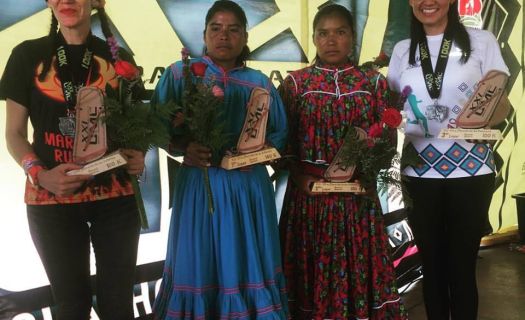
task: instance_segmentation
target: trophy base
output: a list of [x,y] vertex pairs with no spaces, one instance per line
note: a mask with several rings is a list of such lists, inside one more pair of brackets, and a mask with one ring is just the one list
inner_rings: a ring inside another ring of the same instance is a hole
[[315,182],[311,188],[311,192],[316,193],[364,193],[365,191],[359,183],[349,182]]
[[439,134],[438,137],[442,139],[457,139],[486,140],[502,140],[503,138],[501,131],[496,129],[472,129],[452,128],[447,129],[442,129]]
[[118,150],[99,159],[84,165],[84,167],[80,169],[72,170],[67,172],[67,175],[96,175],[118,167],[126,164],[128,162],[123,155]]
[[226,170],[230,170],[265,162],[280,158],[279,152],[275,148],[271,147],[250,153],[235,155],[226,155],[222,160],[220,166]]

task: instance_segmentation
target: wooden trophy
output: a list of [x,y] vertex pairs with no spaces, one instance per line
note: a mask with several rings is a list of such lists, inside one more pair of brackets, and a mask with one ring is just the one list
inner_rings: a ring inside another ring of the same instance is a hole
[[107,147],[106,126],[103,120],[104,110],[104,96],[100,89],[93,87],[82,87],[77,94],[77,104],[75,108],[76,113],[75,120],[75,134],[73,150],[73,161],[78,164],[84,165],[83,168],[67,172],[68,175],[91,174],[92,176],[128,163],[124,157],[118,150],[106,156]]
[[255,87],[252,91],[247,107],[247,112],[244,124],[234,153],[224,156],[221,162],[221,167],[228,170],[234,169],[255,164],[269,161],[280,158],[280,154],[275,148],[266,146],[265,143],[266,129],[270,105],[270,95],[268,91],[259,87]]
[[343,148],[346,143],[350,143],[348,140],[358,141],[356,140],[363,140],[367,138],[367,133],[363,129],[356,127],[356,135],[355,139],[346,139],[334,158],[332,162],[324,172],[323,177],[327,182],[316,182],[312,185],[311,190],[314,193],[327,193],[334,192],[357,193],[363,193],[365,191],[359,183],[353,182],[349,182],[353,176],[356,166],[347,166],[342,163],[344,157],[342,153]]
[[490,129],[504,121],[511,110],[510,103],[505,92],[508,78],[507,74],[496,70],[491,70],[486,75],[477,85],[477,89],[468,101],[456,119],[457,129],[443,129],[438,137],[448,139],[498,140],[503,138],[500,130],[494,129]]

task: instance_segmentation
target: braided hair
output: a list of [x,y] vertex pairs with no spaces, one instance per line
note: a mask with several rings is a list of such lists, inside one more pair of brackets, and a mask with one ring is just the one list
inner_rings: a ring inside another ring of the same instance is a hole
[[[52,10],[51,11],[51,23],[49,33],[48,35],[51,40],[51,45],[49,46],[49,50],[43,62],[43,68],[41,72],[38,77],[40,81],[44,80],[51,67],[51,63],[52,63],[55,52],[56,45],[58,41],[58,29],[59,23]],[[112,53],[114,59],[116,59],[118,52],[112,52],[115,51],[110,44],[112,42],[116,43],[116,40],[114,38],[109,26],[109,20],[104,8],[102,7],[96,8],[100,20],[102,32],[104,36],[107,40]]]

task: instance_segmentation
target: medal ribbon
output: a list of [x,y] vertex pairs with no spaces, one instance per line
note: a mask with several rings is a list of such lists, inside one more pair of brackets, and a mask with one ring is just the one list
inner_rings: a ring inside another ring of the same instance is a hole
[[70,58],[68,55],[67,45],[61,33],[59,31],[56,51],[57,63],[57,71],[62,84],[63,94],[68,106],[68,113],[75,108],[78,89],[86,85],[89,81],[90,73],[93,57],[93,52],[91,48],[91,41],[92,37],[90,34],[87,39],[86,46],[81,63],[81,67],[79,71],[78,77],[74,77]]
[[447,27],[442,40],[436,65],[435,72],[433,69],[430,54],[426,37],[423,38],[419,43],[419,50],[422,69],[427,90],[431,98],[435,100],[439,98],[441,92],[445,71],[452,46],[453,40],[453,33],[450,27]]

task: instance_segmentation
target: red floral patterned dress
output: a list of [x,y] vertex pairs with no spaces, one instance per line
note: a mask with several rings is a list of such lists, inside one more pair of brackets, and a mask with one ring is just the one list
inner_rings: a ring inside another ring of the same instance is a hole
[[[389,245],[385,231],[378,199],[366,200],[360,195],[337,193],[314,196],[307,196],[295,187],[294,183],[289,182],[280,223],[285,270],[293,319],[299,320],[314,319],[406,319],[406,313],[398,295],[394,270],[389,255]],[[349,64],[337,69],[319,65],[308,67],[291,73],[279,89],[288,110],[290,134],[289,151],[298,160],[330,164],[341,144],[345,128],[351,125],[360,127],[368,131],[371,125],[379,121],[380,115],[385,107],[389,92],[385,78],[374,69],[362,69]]]

